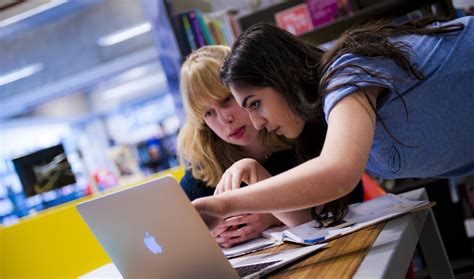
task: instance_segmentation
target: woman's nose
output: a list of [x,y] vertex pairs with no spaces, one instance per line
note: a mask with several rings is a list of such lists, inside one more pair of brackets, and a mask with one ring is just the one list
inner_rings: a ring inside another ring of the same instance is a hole
[[233,122],[234,121],[234,117],[233,116],[230,112],[226,111],[222,111],[220,112],[219,113],[219,118],[222,124],[229,124]]

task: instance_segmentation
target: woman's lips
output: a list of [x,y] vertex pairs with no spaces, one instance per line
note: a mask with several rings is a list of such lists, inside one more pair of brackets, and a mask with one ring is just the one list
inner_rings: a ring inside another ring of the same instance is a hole
[[245,132],[245,126],[243,126],[239,128],[234,130],[229,136],[232,138],[237,139],[239,139],[244,136]]

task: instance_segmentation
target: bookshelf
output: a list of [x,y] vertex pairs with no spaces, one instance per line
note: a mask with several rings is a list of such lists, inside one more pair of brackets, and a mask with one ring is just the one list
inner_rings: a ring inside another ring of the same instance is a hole
[[[169,28],[173,34],[181,61],[194,50],[205,45],[220,44],[231,45],[240,32],[257,23],[264,22],[275,24],[275,14],[304,3],[310,0],[291,0],[282,2],[249,12],[226,11],[208,12],[204,13],[199,10],[199,1],[194,4],[189,3],[184,7],[181,2],[177,2],[179,13],[174,8],[174,0],[142,0],[146,2],[156,2],[152,6],[163,6],[159,9],[164,9],[161,14],[166,13],[169,26],[158,25],[157,28]],[[456,13],[450,0],[419,0],[415,1],[409,0],[348,0],[351,7],[351,13],[329,22],[301,35],[304,40],[317,44],[321,44],[335,39],[347,29],[359,24],[372,20],[384,18],[401,19],[409,17],[414,11],[418,11],[422,16],[437,15],[452,17]],[[207,12],[210,8],[206,6]]]
[[169,5],[170,9],[168,11],[179,46],[180,51],[183,57],[185,57],[193,51],[201,47],[208,45],[232,45],[240,31],[234,18],[234,15],[238,12],[233,10],[226,10],[204,13],[198,9],[194,8],[191,8],[183,12],[178,13],[174,12],[171,5]]
[[416,1],[408,0],[386,0],[382,1],[360,1],[359,5],[355,11],[349,16],[339,18],[331,24],[323,26],[301,36],[303,39],[311,42],[320,44],[335,39],[346,30],[358,24],[361,24],[373,20],[384,18],[395,18],[404,16],[416,10],[423,10],[424,15],[430,14],[434,14],[431,8],[432,5],[436,5],[438,14],[436,15],[448,16],[448,17],[454,15],[454,9],[450,1],[441,0],[441,1],[420,0]]
[[[424,16],[435,14],[450,17],[454,16],[454,9],[450,0],[419,0],[415,1],[409,0],[385,0],[381,1],[373,0],[351,0],[352,13],[346,16],[341,17],[325,25],[319,26],[308,32],[299,36],[310,43],[321,44],[335,39],[347,29],[359,24],[372,20],[384,18],[397,18],[405,16],[411,12],[418,10],[422,11]],[[254,24],[261,22],[275,23],[274,14],[299,4],[305,3],[305,0],[292,0],[264,9],[245,15],[238,17],[237,19],[242,31]]]
[[237,20],[240,26],[241,30],[245,30],[252,25],[261,22],[265,22],[275,24],[274,14],[297,5],[304,3],[304,0],[289,0],[275,5],[254,11],[254,12],[243,14],[237,18]]

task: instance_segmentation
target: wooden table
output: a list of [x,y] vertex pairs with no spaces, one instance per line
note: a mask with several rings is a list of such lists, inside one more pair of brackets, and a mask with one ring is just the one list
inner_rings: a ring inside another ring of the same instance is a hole
[[[352,278],[354,274],[357,270],[360,264],[369,251],[384,226],[384,223],[378,225],[329,241],[327,246],[313,255],[306,258],[287,268],[270,275],[269,278],[314,278],[318,277],[323,278]],[[273,251],[278,251],[290,248],[301,247],[295,244],[284,244],[284,245],[261,251],[261,253],[267,253]]]
[[[286,268],[276,271],[267,277],[272,278],[404,278],[415,251],[416,246],[419,245],[425,257],[426,264],[432,278],[455,278],[437,227],[431,208],[427,208],[421,211],[403,216],[350,234],[328,242],[328,246],[322,250]],[[426,192],[423,188],[400,194],[406,198],[416,200],[428,199]],[[292,244],[286,244],[259,252],[257,253],[266,253],[291,248],[299,246]]]

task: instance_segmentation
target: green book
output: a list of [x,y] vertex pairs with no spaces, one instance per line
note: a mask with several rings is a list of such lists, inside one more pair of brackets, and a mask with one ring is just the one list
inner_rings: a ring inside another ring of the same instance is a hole
[[192,51],[197,49],[197,45],[196,45],[193,33],[188,17],[186,13],[180,15],[185,31],[188,43]]

